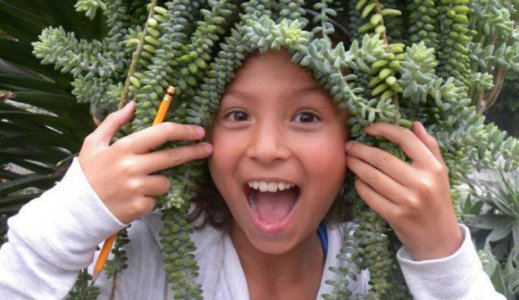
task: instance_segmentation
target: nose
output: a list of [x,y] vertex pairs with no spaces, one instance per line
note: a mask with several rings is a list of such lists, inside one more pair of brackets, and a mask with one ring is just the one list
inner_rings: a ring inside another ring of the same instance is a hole
[[288,159],[290,155],[290,150],[288,146],[288,142],[282,126],[274,122],[262,122],[254,126],[247,152],[247,156],[264,164],[268,164]]

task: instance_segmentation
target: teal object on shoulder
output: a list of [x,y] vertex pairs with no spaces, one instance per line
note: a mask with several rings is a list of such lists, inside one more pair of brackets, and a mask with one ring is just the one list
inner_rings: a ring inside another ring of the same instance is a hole
[[321,222],[317,230],[317,233],[320,239],[324,255],[325,259],[327,255],[328,243],[328,238],[327,234],[326,225],[323,223],[325,222]]

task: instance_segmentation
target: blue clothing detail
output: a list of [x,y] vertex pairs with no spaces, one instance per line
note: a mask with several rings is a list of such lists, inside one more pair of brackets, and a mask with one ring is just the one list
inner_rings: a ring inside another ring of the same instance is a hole
[[328,238],[327,233],[326,226],[322,221],[318,227],[317,233],[320,239],[324,255],[325,259],[327,255],[328,245]]

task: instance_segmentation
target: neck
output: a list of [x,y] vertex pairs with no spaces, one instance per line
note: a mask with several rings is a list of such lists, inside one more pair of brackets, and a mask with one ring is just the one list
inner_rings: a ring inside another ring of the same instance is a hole
[[[233,226],[230,231],[230,235],[240,260],[249,288],[251,295],[260,294],[265,295],[265,290],[272,294],[278,294],[290,287],[299,287],[303,290],[307,290],[311,287],[317,292],[319,288],[324,264],[324,254],[322,250],[321,243],[317,234],[312,234],[288,252],[280,254],[271,254],[263,252],[254,247],[238,226]],[[312,273],[307,270],[317,270]],[[264,298],[262,297],[251,297],[254,298]]]

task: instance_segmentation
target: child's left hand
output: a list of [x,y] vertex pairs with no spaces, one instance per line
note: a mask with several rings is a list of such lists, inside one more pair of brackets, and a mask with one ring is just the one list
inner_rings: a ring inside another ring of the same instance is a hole
[[354,142],[346,143],[347,165],[356,175],[355,186],[359,195],[367,204],[387,221],[410,254],[417,260],[435,259],[451,255],[462,245],[463,236],[457,222],[451,199],[448,173],[448,169],[443,160],[436,140],[428,134],[421,123],[415,122],[412,127],[412,131],[392,124],[382,123],[372,124],[364,130],[370,135],[383,137],[399,145],[413,163],[409,164],[390,154],[380,149]]

